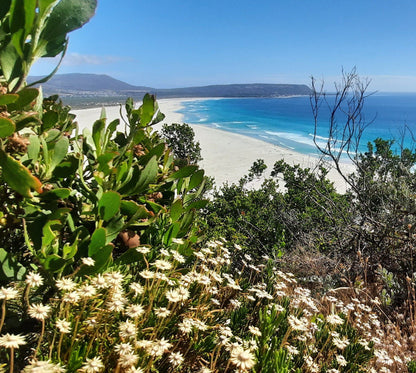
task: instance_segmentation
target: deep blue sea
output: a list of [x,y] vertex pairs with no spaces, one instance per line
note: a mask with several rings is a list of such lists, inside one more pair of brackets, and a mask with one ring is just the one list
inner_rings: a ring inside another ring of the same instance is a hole
[[[184,122],[204,125],[241,134],[259,139],[306,154],[317,154],[316,148],[313,143],[314,120],[309,97],[293,97],[289,98],[258,98],[228,99],[213,99],[185,102],[183,108],[180,112],[184,115]],[[405,127],[413,131],[416,139],[416,93],[408,94],[386,94],[377,93],[366,98],[363,111],[366,122],[371,122],[365,130],[360,143],[360,152],[365,151],[367,143],[379,137],[386,139],[399,139]],[[319,140],[323,145],[328,135],[329,112],[323,104],[320,110],[318,130]],[[415,148],[410,134],[407,130],[404,140],[404,146]],[[339,123],[342,124],[343,118],[339,117]]]

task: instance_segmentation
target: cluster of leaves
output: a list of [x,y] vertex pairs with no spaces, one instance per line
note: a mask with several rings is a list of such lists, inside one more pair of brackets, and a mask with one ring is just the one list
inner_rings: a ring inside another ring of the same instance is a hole
[[[102,270],[116,257],[120,260],[128,260],[130,253],[127,249],[141,244],[170,243],[173,238],[188,238],[192,241],[196,241],[193,223],[194,210],[204,204],[203,200],[193,204],[203,184],[204,174],[197,166],[189,166],[176,171],[169,151],[156,134],[151,132],[151,125],[160,121],[162,117],[153,96],[146,95],[140,108],[135,109],[131,100],[126,103],[127,123],[127,132],[118,132],[119,119],[106,126],[105,112],[94,124],[92,131],[86,130],[81,134],[72,134],[74,127],[73,118],[64,107],[47,98],[42,113],[43,119],[27,128],[25,134],[15,133],[4,141],[6,148],[11,149],[15,138],[27,145],[11,155],[3,151],[6,164],[11,170],[9,175],[6,167],[2,163],[3,195],[3,218],[5,223],[2,227],[3,249],[10,256],[3,266],[3,279],[11,271],[6,265],[13,263],[17,267],[24,258],[52,274],[59,277],[73,272],[82,256],[95,259],[95,266],[87,271],[82,269],[77,275],[84,275]],[[36,190],[32,192],[32,184],[25,183],[20,174],[27,175],[29,182],[36,181]],[[7,233],[13,231],[18,240],[11,240]]]
[[195,164],[202,160],[200,144],[195,141],[195,134],[191,126],[185,123],[182,124],[174,123],[172,124],[164,124],[161,131],[161,135],[166,141],[176,158],[175,163],[178,167],[182,167],[186,165]]
[[[38,58],[49,57],[54,57],[61,54],[61,61],[67,48],[67,34],[83,26],[93,16],[97,4],[96,0],[3,0],[0,5],[0,73],[2,84],[10,92],[17,92],[24,86],[31,67]],[[48,80],[57,70],[56,69],[42,81]]]
[[[221,235],[250,249],[250,255],[267,255],[278,259],[286,252],[285,260],[287,264],[298,253],[307,256],[312,253],[325,253],[332,260],[342,256],[340,240],[344,239],[344,228],[349,216],[348,196],[338,194],[331,183],[326,179],[327,172],[323,167],[317,172],[307,169],[303,169],[297,165],[292,166],[282,161],[276,162],[269,178],[268,177],[258,189],[250,189],[248,183],[254,176],[262,173],[265,169],[259,159],[253,166],[248,176],[241,179],[239,184],[225,185],[215,192],[212,199],[204,211],[208,234]],[[313,268],[304,260],[296,264],[298,274],[306,275],[323,274],[323,269],[318,264]]]

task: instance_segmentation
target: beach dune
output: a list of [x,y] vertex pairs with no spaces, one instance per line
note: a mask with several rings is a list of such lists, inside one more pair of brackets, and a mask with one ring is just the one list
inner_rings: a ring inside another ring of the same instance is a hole
[[[200,163],[201,168],[205,170],[206,175],[214,177],[216,186],[220,187],[223,183],[237,183],[243,176],[247,174],[249,169],[257,159],[263,159],[268,167],[265,172],[265,176],[269,176],[275,162],[282,159],[292,165],[298,164],[302,167],[314,169],[319,161],[318,157],[305,155],[256,139],[226,131],[205,126],[188,123],[193,129],[195,133],[195,140],[200,142],[202,159]],[[155,126],[156,130],[160,129],[163,123],[183,123],[183,116],[179,111],[186,100],[192,101],[196,99],[158,99],[160,109],[166,116],[162,123]],[[101,107],[92,109],[74,110],[80,129],[87,128],[92,128],[93,122],[100,117]],[[342,193],[346,190],[345,182],[335,169],[331,169],[328,175],[329,179],[333,182],[337,190]],[[120,107],[105,107],[108,121],[120,118]],[[263,178],[250,182],[249,187],[254,188],[262,184]],[[347,172],[352,172],[354,166],[347,164],[342,165]]]

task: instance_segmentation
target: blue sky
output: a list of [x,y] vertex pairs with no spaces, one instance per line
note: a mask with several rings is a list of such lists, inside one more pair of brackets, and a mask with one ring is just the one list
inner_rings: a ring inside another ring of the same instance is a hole
[[[370,89],[381,91],[416,91],[416,1],[412,0],[237,0],[153,0],[149,1],[131,0],[99,0],[97,11],[93,19],[81,29],[70,34],[69,49],[59,73],[79,72],[107,74],[132,84],[161,88],[236,83],[291,83],[310,84],[310,76],[325,80],[329,87],[339,76],[342,69],[349,71],[355,66],[359,75],[371,79]],[[32,75],[41,75],[51,71],[54,61],[39,61],[33,68]]]

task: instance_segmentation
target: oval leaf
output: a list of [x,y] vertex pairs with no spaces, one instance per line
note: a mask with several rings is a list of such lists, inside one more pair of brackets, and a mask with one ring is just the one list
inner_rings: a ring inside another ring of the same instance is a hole
[[100,229],[95,230],[93,234],[92,233],[91,241],[88,248],[88,256],[91,257],[97,253],[101,248],[105,246],[106,242],[106,238],[107,232],[105,228],[98,228]]
[[31,189],[35,189],[38,193],[42,193],[42,183],[36,177],[32,175],[30,171],[18,161],[14,159],[2,150],[0,150],[0,165],[2,169],[2,173],[3,177],[12,189],[16,191],[23,196],[30,198],[32,198]]
[[105,221],[107,221],[114,217],[120,209],[121,199],[121,195],[114,191],[109,191],[104,193],[98,203],[98,211],[101,218]]
[[166,179],[166,181],[169,181],[182,178],[187,177],[193,174],[198,168],[198,166],[196,165],[188,165],[190,166],[186,166],[175,172]]
[[16,101],[19,97],[17,94],[2,94],[4,95],[0,95],[0,105],[7,105],[12,103]]
[[15,125],[13,121],[7,118],[1,117],[0,118],[0,138],[5,138],[12,135],[15,131]]

